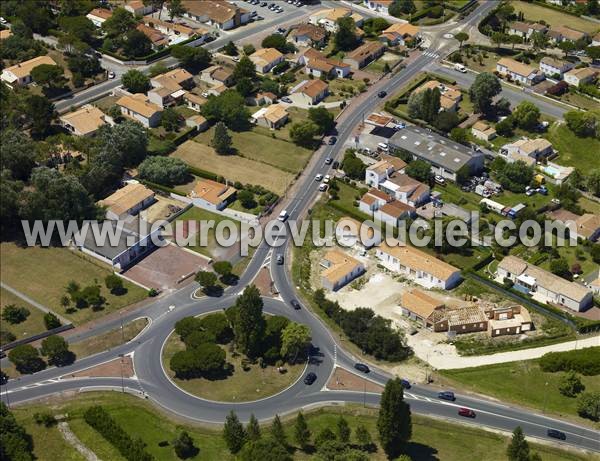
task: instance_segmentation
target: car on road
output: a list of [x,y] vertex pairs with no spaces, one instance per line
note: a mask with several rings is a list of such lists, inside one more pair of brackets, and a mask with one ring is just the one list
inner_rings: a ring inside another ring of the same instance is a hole
[[369,373],[370,371],[369,367],[365,364],[361,363],[356,363],[354,366],[355,369],[362,372],[363,373]]
[[409,381],[405,379],[401,379],[401,384],[404,389],[410,389],[412,387]]
[[296,299],[292,299],[290,302],[291,306],[296,310],[302,309],[300,304]]
[[548,429],[547,432],[548,437],[555,438],[561,440],[566,440],[566,435],[564,432],[554,429]]
[[235,62],[239,62],[240,60],[241,59],[237,56],[233,56],[235,57],[232,57],[232,60]]
[[109,71],[108,74],[108,78],[110,79],[114,79],[115,77],[115,72],[113,71]]
[[387,92],[382,90],[383,91],[379,91],[377,94],[379,98],[383,98],[387,96]]
[[327,191],[328,187],[329,186],[325,183],[323,183],[319,185],[319,191],[323,192]]
[[276,32],[280,34],[284,34],[286,33],[286,29],[282,27],[278,27],[276,31]]
[[278,254],[276,257],[276,263],[279,265],[283,265],[284,261],[284,256],[282,254]]
[[317,174],[315,177],[315,181],[318,182],[319,182],[323,179],[323,175],[321,174]]
[[307,385],[311,385],[316,381],[317,377],[317,376],[314,372],[310,372],[305,376],[304,381],[304,383]]
[[454,69],[459,72],[463,73],[467,73],[467,70],[464,65],[457,63],[456,65],[455,63]]
[[278,218],[278,220],[284,222],[288,217],[289,216],[287,211],[286,210],[282,210],[279,215]]
[[333,136],[329,138],[328,143],[329,145],[333,145],[337,142],[337,138],[334,136]]
[[333,159],[331,157],[327,157],[325,160],[325,164],[328,165],[330,165],[332,163]]
[[260,21],[266,19],[262,16],[257,16],[254,18],[256,21]]
[[456,400],[454,393],[450,391],[444,391],[438,393],[438,398],[443,400],[454,401]]
[[292,101],[289,97],[284,97],[280,99],[282,100],[281,101],[289,104],[293,102]]
[[473,410],[466,408],[459,408],[458,413],[459,415],[464,417],[475,418],[476,416],[475,412]]

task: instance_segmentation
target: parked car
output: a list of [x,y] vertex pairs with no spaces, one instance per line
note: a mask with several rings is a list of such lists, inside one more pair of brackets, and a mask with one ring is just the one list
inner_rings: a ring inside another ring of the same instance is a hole
[[113,79],[115,78],[115,74],[114,71],[109,71],[108,73],[108,77],[109,79]]
[[266,7],[267,6],[267,2],[263,2],[259,5],[262,7]]
[[383,98],[387,96],[387,92],[382,90],[383,91],[379,91],[377,95],[378,95],[379,98]]
[[442,176],[438,175],[435,175],[434,179],[436,183],[441,185],[445,185],[445,180]]
[[339,167],[339,163],[337,160],[332,163],[332,168],[334,169],[338,169]]
[[296,299],[292,299],[290,302],[291,306],[296,310],[302,309],[300,304]]
[[327,173],[324,177],[323,182],[326,184],[328,184],[331,179],[331,176],[328,174]]
[[333,159],[331,157],[327,157],[325,160],[325,164],[330,165],[332,163]]
[[284,256],[282,254],[278,254],[276,257],[276,263],[279,265],[283,265],[284,261]]
[[389,147],[388,144],[381,142],[377,145],[378,150],[385,151],[383,152],[387,152],[389,151]]
[[333,145],[337,142],[337,138],[334,136],[333,136],[329,138],[328,143],[329,145]]
[[410,389],[412,387],[409,381],[405,379],[401,379],[401,384],[404,389]]
[[307,385],[311,385],[316,381],[317,377],[315,373],[314,372],[310,372],[305,376],[304,381],[304,383]]
[[354,366],[355,369],[364,373],[369,373],[370,371],[369,367],[365,364],[361,363],[356,363]]
[[318,182],[320,182],[322,180],[323,176],[322,174],[317,174],[315,177],[315,181]]
[[286,33],[286,29],[281,27],[278,27],[276,31],[278,31],[276,32],[280,34],[284,34]]
[[547,432],[548,437],[555,438],[561,440],[566,440],[566,435],[564,432],[554,429],[548,429]]
[[438,398],[443,400],[454,401],[456,400],[454,393],[450,391],[444,391],[438,393]]
[[475,412],[473,410],[466,408],[459,408],[458,413],[459,415],[464,417],[475,418],[476,416]]
[[325,183],[321,183],[319,187],[319,191],[323,192],[327,191],[328,187],[329,186]]
[[288,97],[283,97],[282,96],[281,101],[290,104],[288,103],[292,103],[292,100]]

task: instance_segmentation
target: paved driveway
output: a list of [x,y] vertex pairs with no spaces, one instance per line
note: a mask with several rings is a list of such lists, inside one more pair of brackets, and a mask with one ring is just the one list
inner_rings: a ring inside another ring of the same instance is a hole
[[144,286],[150,288],[156,288],[164,291],[179,288],[182,284],[193,280],[193,274],[208,267],[208,260],[204,257],[189,250],[186,250],[173,244],[169,244],[165,246],[158,248],[135,265],[124,272],[123,275]]

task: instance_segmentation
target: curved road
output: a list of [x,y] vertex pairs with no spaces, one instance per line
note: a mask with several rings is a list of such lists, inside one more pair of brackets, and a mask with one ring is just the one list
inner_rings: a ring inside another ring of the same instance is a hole
[[[140,311],[128,313],[92,331],[80,334],[79,339],[118,327],[121,322],[144,316],[151,318],[151,324],[131,342],[80,360],[69,366],[49,369],[10,381],[3,387],[2,400],[10,404],[20,403],[60,392],[126,387],[130,392],[144,396],[170,412],[191,420],[209,423],[222,423],[230,409],[234,409],[242,421],[247,421],[252,413],[260,420],[268,420],[276,415],[294,412],[299,409],[332,402],[351,402],[375,405],[379,403],[379,394],[370,393],[326,390],[325,385],[336,365],[352,371],[356,359],[336,343],[332,335],[318,317],[307,309],[293,310],[288,302],[297,296],[284,266],[276,265],[270,256],[273,252],[282,253],[288,250],[288,241],[283,239],[281,248],[273,250],[263,241],[255,253],[248,267],[236,286],[228,288],[222,298],[192,298],[196,285],[190,285],[149,305]],[[319,355],[309,362],[308,369],[315,372],[319,379],[311,386],[306,386],[301,379],[275,396],[253,402],[239,403],[223,403],[208,401],[189,395],[174,385],[164,372],[161,362],[162,347],[174,327],[175,322],[184,317],[220,310],[233,304],[237,295],[250,283],[261,268],[268,264],[281,299],[264,298],[264,310],[268,313],[284,315],[293,320],[310,326],[313,345],[319,348]],[[441,401],[437,397],[437,391],[428,386],[415,385],[404,393],[413,412],[464,421],[457,414],[457,409],[462,406],[474,409],[477,414],[474,424],[511,432],[519,424],[528,436],[546,439],[547,427],[564,431],[568,438],[562,443],[594,451],[600,452],[600,438],[597,431],[500,403],[458,394],[456,402]],[[435,60],[434,53],[426,53],[417,58],[398,74],[382,79],[370,88],[367,97],[348,107],[344,119],[337,126],[339,143],[320,150],[301,179],[298,195],[290,198],[286,206],[291,219],[300,219],[318,196],[318,184],[313,179],[317,173],[326,174],[330,168],[324,164],[325,157],[339,157],[344,143],[365,114],[374,110],[382,101],[375,97],[376,93],[383,90],[391,93],[407,83],[416,73]],[[132,379],[110,378],[72,378],[71,374],[116,358],[121,355],[133,355],[135,375]],[[484,2],[460,27],[472,26],[495,5],[491,2]],[[429,45],[429,49],[441,55],[449,50],[452,45],[435,38]],[[373,368],[366,378],[383,386],[390,375]]]

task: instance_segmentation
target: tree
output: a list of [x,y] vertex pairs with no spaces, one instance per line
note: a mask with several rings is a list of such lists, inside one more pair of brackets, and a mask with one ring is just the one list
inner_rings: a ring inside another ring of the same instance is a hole
[[306,450],[310,441],[311,434],[305,419],[302,412],[299,412],[296,419],[294,427],[294,438],[296,443],[300,446],[302,450]]
[[135,69],[131,69],[122,75],[121,79],[123,84],[128,91],[132,93],[145,93],[150,87],[150,80],[146,75],[139,71]]
[[69,364],[74,361],[74,354],[69,349],[66,341],[62,336],[52,335],[43,340],[41,344],[41,353],[48,358],[49,363],[58,366]]
[[496,47],[499,48],[502,43],[504,43],[508,42],[508,34],[501,32],[493,32],[490,38],[492,42],[492,43],[496,44]]
[[356,441],[361,448],[366,450],[370,448],[373,444],[371,435],[367,429],[362,423],[356,427],[355,433]]
[[454,35],[454,39],[458,41],[459,43],[459,48],[462,49],[462,47],[463,43],[469,40],[469,35],[466,33],[461,31],[455,34]]
[[215,125],[214,136],[213,134],[212,145],[213,147],[218,154],[227,154],[231,152],[232,143],[232,139],[228,132],[227,127],[223,122],[219,122]]
[[248,56],[242,56],[239,61],[236,65],[233,72],[233,77],[236,82],[244,78],[248,78],[252,81],[256,80],[257,77],[255,64],[252,62]]
[[0,434],[0,456],[2,460],[29,461],[36,459],[33,454],[33,438],[25,431],[24,427],[18,424],[14,416],[8,409],[4,402],[0,402],[0,426],[3,430]]
[[406,174],[415,179],[419,181],[427,183],[431,175],[431,166],[428,162],[421,160],[414,160],[408,164],[405,170]]
[[5,305],[2,312],[2,319],[11,324],[18,324],[24,322],[30,314],[30,311],[24,307],[13,304]]
[[314,142],[314,138],[317,134],[319,130],[317,126],[313,122],[309,121],[304,121],[302,122],[297,122],[292,125],[290,129],[290,137],[293,142],[301,146],[310,146]]
[[239,80],[236,85],[235,88],[238,93],[243,96],[246,97],[250,96],[254,91],[254,84],[250,78],[245,77]]
[[271,460],[276,461],[291,461],[292,457],[278,441],[270,438],[253,441],[250,441],[245,444],[237,457],[241,461],[253,461],[260,460],[267,461]]
[[173,107],[169,107],[165,109],[164,108],[161,120],[161,125],[166,131],[171,132],[177,131],[179,127],[181,120],[181,116]]
[[227,446],[231,453],[235,454],[239,452],[245,441],[246,435],[242,424],[235,413],[232,410],[227,417],[224,424],[223,435]]
[[565,57],[567,57],[569,53],[575,50],[576,48],[575,43],[569,40],[564,40],[558,44],[558,48],[562,50],[564,54]]
[[436,127],[440,130],[445,132],[449,132],[459,124],[460,122],[459,118],[456,112],[453,111],[441,110],[433,122]]
[[228,261],[218,261],[213,264],[213,270],[218,274],[223,277],[226,277],[230,275],[232,270],[232,264]]
[[202,115],[211,122],[216,122],[221,121],[229,128],[235,130],[241,130],[247,127],[250,114],[245,106],[245,100],[237,91],[231,90],[226,90],[218,96],[210,96],[205,104],[201,107]]
[[205,292],[209,292],[216,286],[217,282],[217,276],[213,272],[205,271],[200,271],[195,275],[195,280],[198,282]]
[[512,35],[508,35],[507,39],[508,43],[512,45],[512,49],[514,50],[515,45],[523,43],[523,39],[521,36],[514,34],[510,34]]
[[364,179],[365,175],[366,166],[361,159],[357,157],[353,151],[347,151],[344,156],[342,163],[342,168],[345,173],[349,178],[353,179],[360,180]]
[[348,444],[350,440],[351,430],[346,419],[342,416],[339,416],[337,423],[337,437],[339,441],[345,444]]
[[177,158],[169,157],[154,156],[149,157],[140,164],[138,171],[141,178],[154,183],[170,186],[177,184],[182,184],[186,182],[189,172],[189,168],[184,162]]
[[535,129],[539,124],[540,115],[540,111],[538,107],[534,104],[528,101],[522,101],[516,108],[513,112],[512,117],[517,126],[526,130],[531,131]]
[[168,11],[170,20],[172,21],[177,17],[183,16],[187,11],[187,9],[183,6],[182,1],[183,0],[170,0],[168,4]]
[[308,114],[310,119],[318,128],[318,134],[325,134],[331,131],[335,127],[335,123],[333,114],[324,107],[320,107],[314,108],[309,108]]
[[287,441],[285,431],[278,415],[276,414],[270,429],[270,433],[271,437],[285,447],[287,445]]
[[35,83],[50,88],[58,88],[63,86],[65,82],[64,73],[63,69],[60,66],[48,64],[42,64],[35,67],[31,70],[31,77]]
[[510,443],[507,449],[507,456],[509,461],[529,461],[530,451],[528,443],[525,439],[521,426],[517,426],[513,432],[512,438]]
[[116,294],[122,294],[124,290],[123,279],[115,273],[111,273],[105,277],[105,286],[111,293]]
[[118,7],[112,11],[112,15],[102,24],[102,29],[106,32],[107,36],[112,38],[124,36],[127,32],[135,28],[136,24],[136,21],[133,15],[128,11],[121,7]]
[[587,176],[586,181],[586,186],[589,192],[597,196],[600,196],[600,167],[595,169],[591,170]]
[[299,355],[305,351],[309,344],[311,339],[310,330],[306,325],[294,322],[290,322],[282,332],[281,337],[282,344],[281,347],[281,356],[290,359],[291,363],[295,363]]
[[20,131],[9,129],[11,130],[3,130],[2,136],[0,136],[0,147],[2,154],[0,157],[0,170],[11,172],[11,177],[15,179],[24,180],[28,179],[35,164],[35,146],[31,139]]
[[123,42],[123,50],[126,55],[130,57],[144,57],[151,53],[152,49],[152,42],[142,31],[135,29],[128,31]]
[[25,374],[31,374],[39,371],[45,368],[46,365],[40,357],[37,349],[28,344],[24,344],[15,347],[9,351],[8,355],[9,359],[15,366],[20,373]]
[[248,189],[243,189],[237,193],[237,198],[245,209],[252,209],[256,208],[257,204],[254,198],[254,194]]
[[342,17],[337,20],[337,31],[334,36],[334,41],[335,49],[339,51],[346,51],[354,49],[358,43],[358,38],[356,34],[356,25],[354,20],[350,17]]
[[157,63],[151,66],[148,70],[148,76],[151,78],[155,77],[161,74],[168,72],[168,67],[162,62],[157,62]]
[[416,7],[413,0],[396,0],[389,5],[388,10],[389,14],[396,17],[400,17],[405,14],[411,14],[416,12]]
[[275,33],[264,38],[261,44],[263,48],[273,48],[284,54],[288,52],[290,47],[285,38],[283,34]]
[[502,88],[499,79],[493,74],[484,72],[478,75],[469,90],[469,95],[474,106],[474,112],[487,113],[491,107],[492,99],[501,92]]
[[588,111],[584,112],[573,110],[565,113],[564,116],[565,121],[570,130],[574,132],[579,137],[598,137],[600,134],[600,112],[596,111]]
[[238,51],[236,46],[234,42],[230,40],[223,48],[222,51],[226,54],[230,56],[236,56],[238,55]]
[[246,439],[249,441],[255,441],[261,438],[261,434],[260,427],[258,421],[254,415],[255,414],[251,414],[248,424],[246,427]]
[[50,312],[47,312],[44,316],[44,323],[47,330],[51,330],[55,328],[61,327],[61,323],[58,317],[54,314]]
[[182,67],[194,72],[199,71],[209,66],[211,62],[212,56],[205,48],[199,47],[193,47],[182,45],[178,45],[171,48],[171,55],[180,61]]
[[530,41],[532,45],[534,50],[538,50],[546,48],[548,42],[548,38],[545,33],[536,31],[532,33],[530,37]]
[[450,138],[456,142],[462,144],[466,144],[468,141],[468,135],[467,130],[463,128],[456,127],[451,130],[450,134]]
[[589,419],[593,421],[600,421],[600,392],[585,392],[580,395],[577,404],[577,412],[581,417]]
[[172,442],[173,447],[176,454],[178,458],[183,459],[192,458],[198,454],[199,450],[194,444],[193,440],[187,431],[181,431],[178,435]]
[[572,276],[569,269],[569,265],[567,260],[563,258],[558,259],[551,260],[550,267],[550,271],[554,274],[566,279],[570,280]]
[[562,378],[559,386],[559,390],[561,394],[569,397],[574,397],[578,394],[585,390],[585,387],[578,376],[575,371],[569,370]]
[[495,127],[497,134],[501,136],[508,137],[513,137],[513,127],[514,129],[513,119],[510,117],[506,117],[506,118],[497,123]]
[[261,349],[261,342],[264,336],[265,326],[265,321],[262,314],[263,308],[263,302],[259,292],[255,285],[249,285],[236,300],[233,311],[235,315],[233,322],[233,328],[236,345],[249,357],[257,357]]
[[[175,353],[171,359],[169,365],[172,371],[174,371],[177,377],[181,379],[188,379],[202,377],[209,379],[222,378],[224,374],[229,368],[226,363],[226,359],[225,351],[216,344],[204,341],[195,341],[190,348]],[[186,337],[186,341],[194,335],[195,331]]]
[[410,440],[412,433],[411,414],[409,405],[404,401],[402,384],[400,378],[395,378],[387,382],[381,398],[379,414],[377,422],[377,426],[382,447],[387,455],[391,458],[398,456],[402,451],[407,441]]
[[256,48],[251,44],[247,44],[243,46],[243,51],[244,55],[249,56],[255,52],[256,50]]
[[375,37],[379,35],[382,31],[388,28],[390,24],[386,19],[379,17],[372,17],[364,20],[362,27],[363,30],[367,36]]
[[54,109],[54,105],[44,96],[34,94],[27,97],[25,101],[25,108],[24,112],[28,121],[31,125],[31,135],[35,138],[39,137],[47,133],[56,114]]

